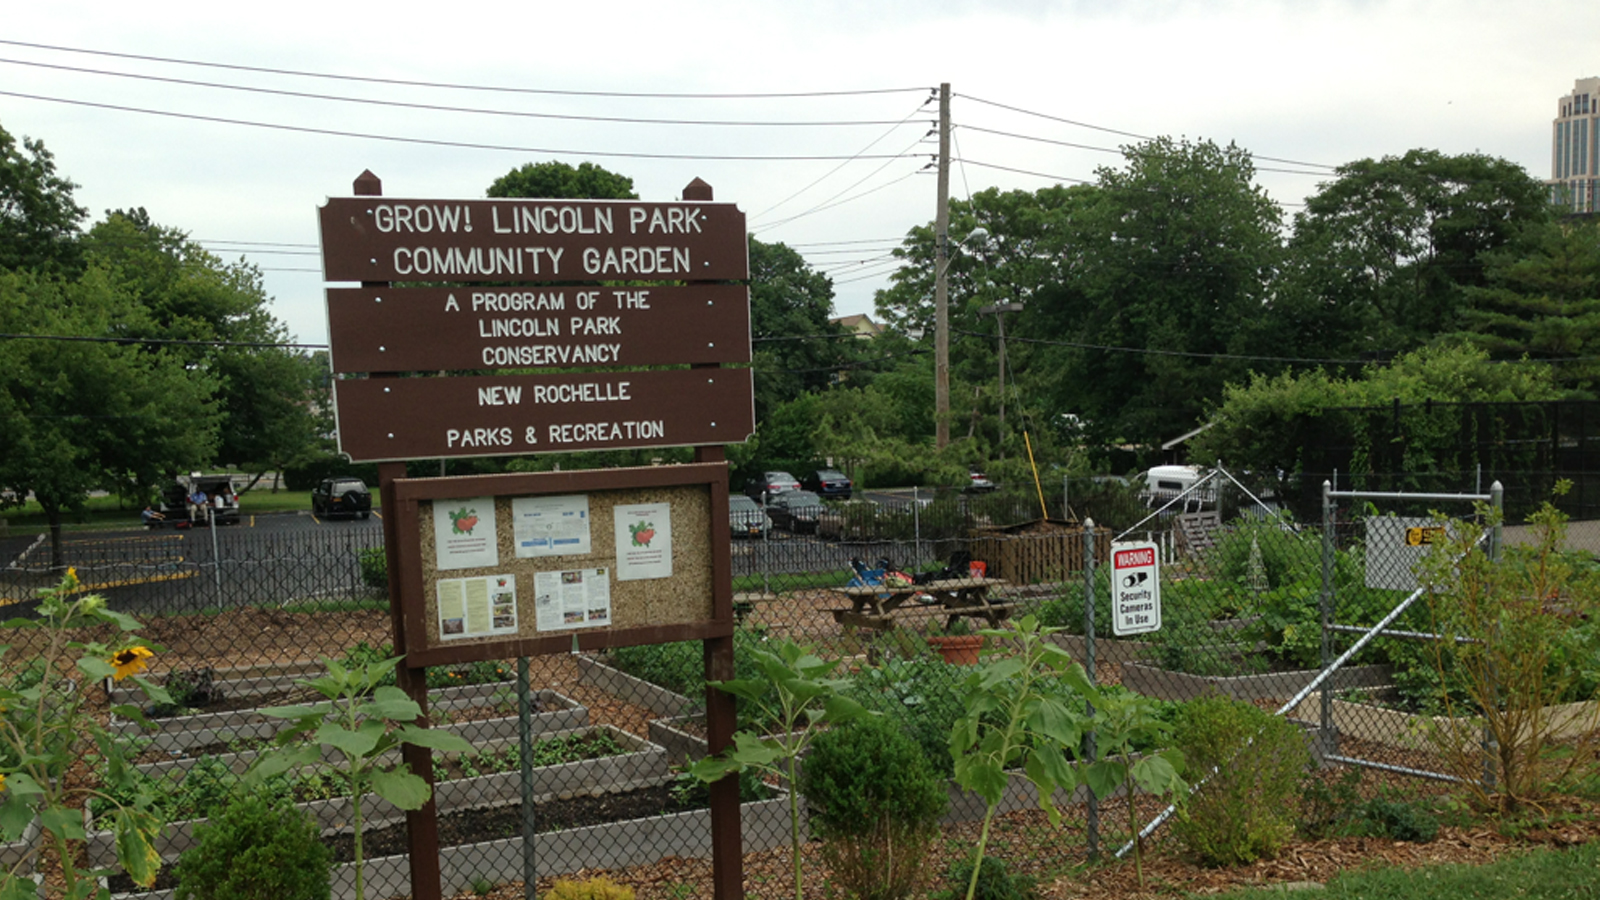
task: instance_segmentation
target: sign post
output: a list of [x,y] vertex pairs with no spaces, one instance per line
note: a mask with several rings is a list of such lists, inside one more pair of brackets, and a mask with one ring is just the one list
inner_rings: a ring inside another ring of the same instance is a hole
[[1159,547],[1153,543],[1118,543],[1111,546],[1112,562],[1111,579],[1113,607],[1112,612],[1113,634],[1118,637],[1158,631],[1161,626]]
[[[426,667],[470,660],[701,639],[708,681],[732,678],[733,613],[724,444],[745,441],[754,429],[751,371],[721,367],[751,360],[748,286],[748,261],[744,215],[734,205],[712,203],[712,187],[695,178],[678,202],[563,200],[420,200],[383,198],[379,178],[364,171],[351,197],[330,199],[320,212],[325,280],[361,284],[327,289],[334,398],[340,450],[353,461],[378,462],[394,641],[406,654],[397,682],[427,713]],[[407,460],[672,446],[694,446],[695,466],[407,480]],[[713,884],[716,900],[743,897],[737,778],[711,785]],[[435,804],[431,801],[408,815],[413,897],[436,900],[442,896]],[[732,744],[733,698],[707,688],[707,732],[712,753]],[[431,751],[406,744],[403,758],[432,785]],[[428,282],[436,287],[395,288],[394,281]]]

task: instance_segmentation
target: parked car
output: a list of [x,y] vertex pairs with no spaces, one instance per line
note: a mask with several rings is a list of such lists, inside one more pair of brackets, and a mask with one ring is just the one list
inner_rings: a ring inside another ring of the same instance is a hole
[[750,479],[745,485],[745,494],[759,503],[765,501],[769,502],[775,496],[784,492],[802,489],[799,483],[790,473],[783,471],[765,471],[760,477]]
[[963,491],[969,493],[991,492],[997,489],[997,485],[989,479],[983,471],[975,468],[969,470],[969,482],[963,486]]
[[[210,474],[192,473],[186,476],[180,476],[162,492],[160,507],[162,522],[185,527],[190,524],[237,524],[240,516],[238,496],[232,485],[232,476],[228,474]],[[197,507],[191,512],[190,498],[202,492],[206,500],[204,508]]]
[[780,493],[769,501],[767,511],[774,525],[785,529],[793,533],[816,532],[819,520],[823,513],[824,507],[819,497],[812,492],[800,490],[791,490]]
[[747,496],[735,494],[729,496],[730,516],[730,534],[734,537],[764,537],[771,527],[772,521],[763,507]]
[[312,515],[329,518],[339,515],[356,516],[366,520],[369,516],[372,507],[371,492],[360,479],[349,477],[333,477],[322,480],[311,492]]
[[853,488],[852,480],[837,470],[825,468],[810,472],[801,483],[803,488],[815,493],[824,500],[851,500]]

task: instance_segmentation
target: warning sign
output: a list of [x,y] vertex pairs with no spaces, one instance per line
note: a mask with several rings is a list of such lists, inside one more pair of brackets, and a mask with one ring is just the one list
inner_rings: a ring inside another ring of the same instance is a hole
[[1115,637],[1159,631],[1161,624],[1159,561],[1159,549],[1154,543],[1118,543],[1112,545],[1112,564],[1111,579],[1113,608],[1112,629]]

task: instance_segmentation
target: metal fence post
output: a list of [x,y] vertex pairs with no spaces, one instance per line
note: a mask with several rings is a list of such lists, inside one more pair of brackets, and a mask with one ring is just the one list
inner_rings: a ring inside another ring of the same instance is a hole
[[[1503,484],[1497,479],[1490,487],[1491,524],[1488,540],[1487,555],[1492,564],[1499,564],[1501,551],[1503,508]],[[1485,793],[1492,793],[1495,787],[1497,776],[1496,760],[1498,747],[1486,715],[1482,742],[1484,750],[1483,778]],[[1491,688],[1495,684],[1491,678]]]
[[[1325,479],[1322,490],[1323,523],[1322,558],[1322,591],[1319,599],[1320,641],[1320,659],[1322,668],[1326,669],[1333,661],[1331,628],[1333,617],[1334,593],[1334,559],[1336,539],[1336,516],[1331,483]],[[1320,714],[1319,737],[1324,755],[1337,753],[1331,720],[1333,684],[1323,686],[1320,698]]]
[[529,681],[529,657],[519,657],[517,661],[517,679],[518,724],[520,757],[522,848],[522,862],[525,900],[535,900],[537,879],[536,850],[537,836],[533,798],[531,708]]
[[[1092,517],[1084,520],[1085,583],[1084,592],[1085,601],[1084,622],[1085,644],[1085,668],[1090,684],[1096,683],[1095,640],[1094,612],[1095,608],[1095,572],[1096,550],[1095,526]],[[1086,806],[1086,832],[1088,855],[1091,860],[1097,859],[1099,854],[1098,839],[1098,804],[1096,796],[1090,791]],[[1092,764],[1096,757],[1095,733],[1092,727],[1085,734],[1083,740],[1083,755],[1085,760]],[[1086,712],[1092,723],[1095,713],[1093,703],[1087,703]]]

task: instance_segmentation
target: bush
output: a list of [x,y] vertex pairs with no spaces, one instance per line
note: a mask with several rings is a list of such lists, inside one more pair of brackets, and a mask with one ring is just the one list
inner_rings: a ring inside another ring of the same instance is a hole
[[[979,866],[977,883],[971,900],[1035,900],[1038,896],[1035,881],[1031,876],[1009,874],[1003,861],[997,858],[985,856]],[[973,862],[968,859],[951,864],[945,874],[946,881],[951,887],[939,896],[946,898],[964,898],[973,873]]]
[[922,864],[948,803],[945,784],[914,743],[893,721],[878,717],[866,717],[818,735],[805,762],[799,788],[809,804],[813,829],[823,841],[822,854],[835,878],[850,895],[864,900],[895,900],[909,895],[918,888]]
[[880,666],[858,672],[850,690],[850,696],[866,708],[880,714],[917,745],[923,757],[942,778],[953,775],[953,763],[949,743],[952,726],[965,712],[958,687],[965,672],[925,650],[907,659],[889,659]]
[[176,900],[327,900],[330,895],[331,850],[320,841],[316,823],[283,800],[256,796],[235,798],[220,815],[196,829],[197,845],[182,854],[176,868]]
[[1203,865],[1236,865],[1274,856],[1294,834],[1294,800],[1310,757],[1302,731],[1296,724],[1248,704],[1213,694],[1187,703],[1176,715],[1174,743],[1183,752],[1197,783],[1181,806],[1172,830],[1193,856]]
[[363,584],[373,588],[382,590],[387,588],[387,561],[384,547],[364,548],[358,551],[358,560],[360,575]]

